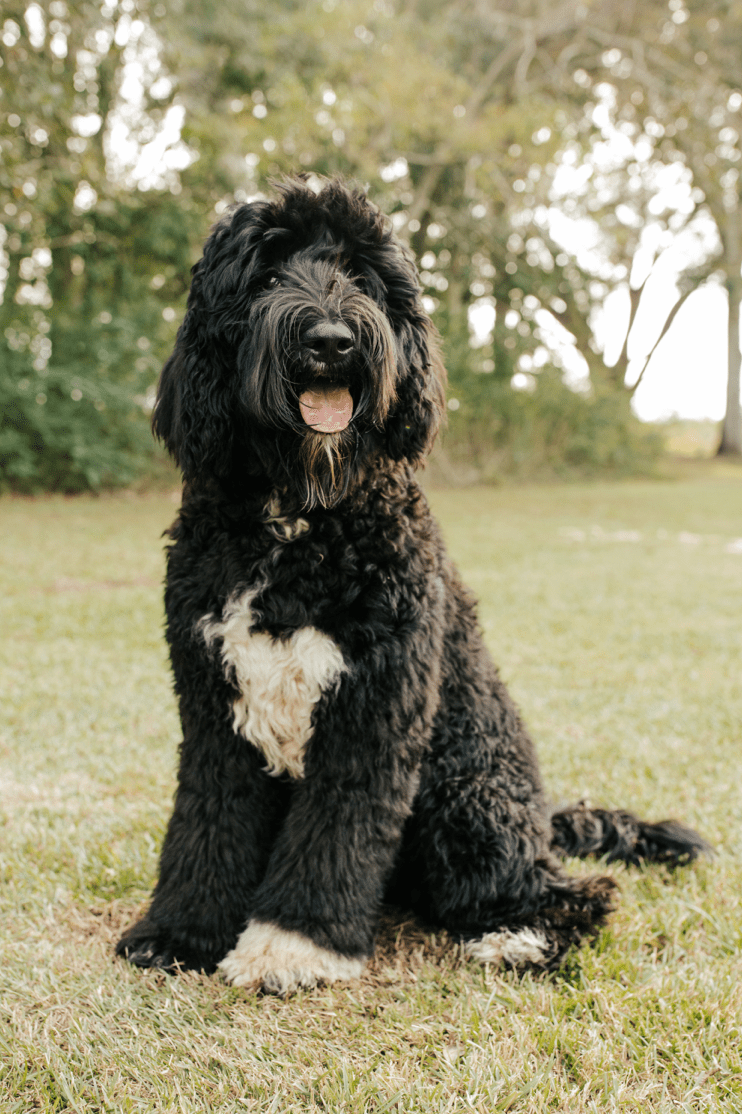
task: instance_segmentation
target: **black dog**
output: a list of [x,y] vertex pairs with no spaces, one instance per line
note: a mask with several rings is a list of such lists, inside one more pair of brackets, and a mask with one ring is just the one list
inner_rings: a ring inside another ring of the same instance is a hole
[[688,861],[707,846],[697,834],[674,822],[646,825],[627,814],[574,808],[552,816],[542,789],[534,748],[480,638],[473,601],[461,584],[413,473],[430,448],[443,410],[445,376],[433,328],[423,308],[413,258],[363,192],[331,180],[317,194],[300,178],[279,186],[274,199],[237,206],[217,224],[194,271],[187,313],[160,382],[153,427],[185,472],[183,507],[171,531],[166,590],[167,632],[183,728],[178,789],[150,910],[120,941],[117,951],[138,966],[220,968],[237,985],[258,985],[281,994],[318,981],[358,977],[372,946],[381,901],[393,900],[465,940],[478,958],[514,965],[555,966],[570,945],[595,932],[611,907],[615,883],[608,877],[572,878],[556,856],[609,853],[612,858]]

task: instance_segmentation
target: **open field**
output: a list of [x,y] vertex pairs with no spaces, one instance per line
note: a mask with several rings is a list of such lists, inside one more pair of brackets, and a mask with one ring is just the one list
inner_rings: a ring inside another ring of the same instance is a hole
[[742,470],[708,464],[675,481],[580,484],[432,492],[431,498],[465,578],[481,599],[480,616],[490,646],[539,743],[545,779],[557,802],[588,794],[593,803],[631,807],[653,819],[675,814],[698,828],[719,849],[716,859],[670,874],[663,868],[608,868],[622,885],[619,909],[592,949],[582,949],[559,975],[539,978],[500,972],[463,960],[456,946],[397,915],[384,918],[377,956],[360,984],[306,991],[285,1002],[228,988],[215,977],[172,977],[134,970],[111,958],[114,938],[147,898],[173,790],[178,726],[161,632],[162,531],[176,512],[172,495],[0,501],[2,644],[0,648],[0,805],[2,809],[0,949],[0,1111],[353,1112],[609,1112],[742,1111]]

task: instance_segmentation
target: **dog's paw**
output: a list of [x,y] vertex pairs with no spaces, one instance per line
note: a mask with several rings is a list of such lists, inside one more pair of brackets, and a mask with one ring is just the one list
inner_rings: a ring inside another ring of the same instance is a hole
[[253,921],[249,923],[236,945],[218,965],[227,980],[236,986],[262,988],[265,992],[284,997],[302,987],[312,987],[321,982],[344,981],[360,978],[363,968],[363,960],[343,956],[333,951],[320,947],[301,934],[284,930],[273,924]]
[[177,962],[172,950],[162,946],[159,941],[151,940],[143,940],[136,943],[121,943],[117,949],[117,954],[125,959],[134,966],[145,968],[155,968],[165,970],[172,970]]
[[174,974],[180,971],[191,970],[202,971],[208,975],[216,970],[216,962],[209,954],[184,944],[174,944],[167,933],[159,931],[141,922],[127,932],[119,941],[116,947],[116,954],[134,966],[161,970]]
[[519,968],[528,966],[541,967],[548,966],[555,950],[544,932],[538,929],[524,927],[512,930],[502,929],[487,933],[478,939],[468,941],[465,946],[465,954],[480,962]]

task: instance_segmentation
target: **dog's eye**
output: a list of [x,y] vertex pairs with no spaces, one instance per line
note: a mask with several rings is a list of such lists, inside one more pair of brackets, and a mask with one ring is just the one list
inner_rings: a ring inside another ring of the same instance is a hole
[[274,287],[279,285],[279,280],[277,276],[271,275],[268,281],[268,287]]

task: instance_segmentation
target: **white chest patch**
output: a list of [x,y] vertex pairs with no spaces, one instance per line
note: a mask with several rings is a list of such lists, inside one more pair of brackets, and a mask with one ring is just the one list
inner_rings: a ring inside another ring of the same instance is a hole
[[312,734],[311,713],[323,693],[335,685],[346,668],[340,649],[329,636],[312,627],[297,630],[285,640],[276,639],[264,632],[252,630],[251,604],[257,592],[248,591],[227,601],[220,621],[210,613],[200,621],[199,626],[208,646],[212,646],[217,639],[221,639],[221,657],[229,676],[233,678],[240,692],[233,704],[234,730],[259,749],[266,758],[268,774],[277,775],[286,772],[297,779],[303,776],[305,747]]

